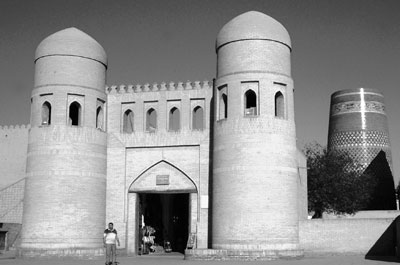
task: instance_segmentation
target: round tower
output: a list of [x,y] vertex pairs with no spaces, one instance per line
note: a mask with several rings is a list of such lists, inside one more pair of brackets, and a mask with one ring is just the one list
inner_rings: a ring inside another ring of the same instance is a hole
[[366,168],[380,151],[384,151],[390,166],[392,165],[391,152],[388,129],[388,125],[383,96],[379,91],[375,89],[357,88],[338,91],[332,94],[329,124],[328,145],[328,149],[344,150]]
[[262,13],[251,11],[238,16],[226,24],[219,32],[216,43],[217,61],[217,75],[214,91],[215,118],[214,127],[213,162],[212,235],[212,249],[221,249],[249,251],[252,257],[269,259],[273,256],[297,256],[303,254],[299,249],[297,195],[297,184],[298,172],[296,158],[296,140],[293,97],[293,81],[291,77],[291,42],[288,32],[279,22]]
[[91,256],[102,253],[103,245],[102,238],[105,222],[106,171],[107,137],[105,131],[105,105],[106,101],[105,86],[107,59],[104,49],[92,38],[76,28],[69,28],[53,34],[42,41],[37,48],[35,58],[35,80],[31,100],[31,126],[29,138],[23,217],[23,224],[21,233],[20,256]]

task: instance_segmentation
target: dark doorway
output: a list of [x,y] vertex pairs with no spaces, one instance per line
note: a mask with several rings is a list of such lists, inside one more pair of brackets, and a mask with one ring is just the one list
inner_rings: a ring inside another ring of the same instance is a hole
[[6,246],[7,232],[5,231],[0,231],[0,250],[6,250]]
[[170,194],[168,193],[139,193],[139,222],[141,225],[143,220],[144,225],[153,227],[155,230],[154,237],[154,243],[157,247],[158,251],[162,250],[166,241],[169,241],[173,252],[179,252],[184,253],[188,237],[189,227],[189,193]]

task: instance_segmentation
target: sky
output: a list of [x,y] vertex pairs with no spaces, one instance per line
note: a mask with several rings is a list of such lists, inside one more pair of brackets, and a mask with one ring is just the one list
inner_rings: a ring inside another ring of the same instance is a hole
[[295,115],[298,146],[314,141],[326,146],[328,132],[330,97],[333,92],[344,89],[362,88],[372,88],[380,90],[384,94],[392,149],[394,176],[397,184],[400,174],[400,14],[400,0],[245,0],[171,0],[167,1],[139,0],[60,0],[0,0],[0,125],[28,124],[30,117],[30,96],[33,85],[35,49],[42,39],[64,28],[75,27],[89,34],[103,46],[108,56],[107,85],[195,81],[212,80],[216,74],[215,40],[219,31],[225,24],[236,16],[251,10],[262,12],[278,20],[289,32],[292,42],[292,73],[295,89]]

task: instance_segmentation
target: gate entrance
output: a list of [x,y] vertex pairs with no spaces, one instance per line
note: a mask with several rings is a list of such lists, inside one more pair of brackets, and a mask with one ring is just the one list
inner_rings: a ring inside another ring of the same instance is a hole
[[[155,229],[154,235],[154,252],[162,253],[165,251],[164,247],[169,241],[173,252],[179,252],[184,253],[189,233],[189,193],[139,193],[139,226],[150,226]],[[142,240],[143,234],[139,233],[139,240]]]

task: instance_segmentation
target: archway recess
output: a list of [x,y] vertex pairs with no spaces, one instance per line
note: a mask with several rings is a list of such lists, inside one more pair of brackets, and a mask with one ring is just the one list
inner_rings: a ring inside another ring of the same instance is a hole
[[133,182],[129,189],[129,192],[141,192],[152,193],[156,192],[169,193],[196,193],[197,189],[194,183],[186,174],[176,167],[169,163],[165,161],[159,161],[159,162],[150,167],[137,177]]
[[[137,255],[140,244],[141,235],[139,230],[146,215],[147,209],[153,209],[159,212],[160,216],[163,221],[159,227],[165,227],[162,229],[156,229],[163,232],[163,235],[157,235],[158,239],[162,238],[166,239],[166,233],[169,237],[173,229],[172,238],[169,238],[174,248],[180,251],[185,248],[188,234],[196,233],[197,229],[198,210],[198,191],[195,183],[190,177],[177,167],[163,159],[145,170],[136,178],[132,182],[128,190],[128,212],[127,251],[128,255]],[[176,207],[179,206],[171,201],[180,196],[187,196],[181,198],[186,198],[186,213],[182,212],[176,216]],[[180,228],[179,232],[185,228],[183,235],[179,235],[178,230],[173,228],[174,224],[170,223],[169,219],[173,220],[177,217],[182,217],[186,216],[184,222],[184,226]],[[161,209],[157,204],[144,206],[143,200],[152,203],[154,202],[154,196],[159,197],[162,201],[162,205]],[[146,223],[152,223],[150,219],[150,222],[146,221]]]

